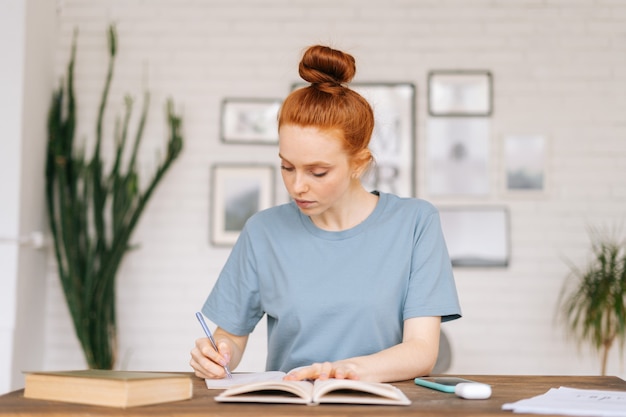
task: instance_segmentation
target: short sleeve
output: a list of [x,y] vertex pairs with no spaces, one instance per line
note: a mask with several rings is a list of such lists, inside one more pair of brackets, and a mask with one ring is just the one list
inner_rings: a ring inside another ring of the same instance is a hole
[[235,335],[247,335],[252,331],[263,315],[254,252],[246,227],[244,227],[225,265],[220,274],[216,283],[204,304],[202,310],[203,314],[223,329]]
[[404,309],[404,319],[421,316],[441,316],[443,322],[459,318],[461,314],[451,263],[445,242],[437,210],[433,206],[431,211],[425,216],[423,220],[416,223],[415,236],[408,291]]

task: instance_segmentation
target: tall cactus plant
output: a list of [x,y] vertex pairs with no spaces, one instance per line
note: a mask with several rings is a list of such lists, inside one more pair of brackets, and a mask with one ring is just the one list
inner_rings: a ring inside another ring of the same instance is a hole
[[103,121],[113,74],[117,45],[117,38],[114,25],[108,28],[109,64],[100,104],[95,132],[95,147],[91,158],[85,157],[84,146],[76,149],[74,141],[77,112],[77,107],[74,95],[74,66],[76,51],[76,32],[73,40],[70,60],[68,65],[65,86],[61,85],[53,94],[48,121],[48,136],[46,174],[46,193],[49,224],[53,238],[59,276],[75,330],[89,367],[96,369],[112,369],[116,360],[117,340],[115,283],[119,267],[124,256],[130,248],[129,239],[155,188],[182,150],[181,117],[175,114],[172,101],[168,99],[167,108],[168,138],[165,154],[145,189],[141,190],[136,161],[149,107],[149,93],[144,94],[144,102],[134,140],[129,141],[131,146],[130,157],[124,157],[132,109],[132,100],[126,97],[124,120],[116,120],[114,158],[109,172],[105,172],[101,147],[103,139]]

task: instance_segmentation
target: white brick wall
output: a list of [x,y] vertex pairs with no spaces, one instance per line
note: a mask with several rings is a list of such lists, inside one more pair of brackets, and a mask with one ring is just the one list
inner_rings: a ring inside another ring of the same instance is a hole
[[[193,315],[203,302],[229,252],[208,244],[209,168],[215,161],[276,162],[276,148],[220,144],[219,138],[219,104],[223,97],[284,97],[297,77],[297,65],[302,49],[313,43],[328,43],[353,53],[357,59],[357,81],[411,82],[417,85],[417,194],[437,204],[505,204],[511,211],[512,259],[507,269],[456,269],[456,278],[465,318],[445,325],[455,352],[451,373],[480,373],[592,374],[599,372],[598,358],[585,349],[579,354],[574,343],[565,339],[563,328],[554,322],[557,296],[568,268],[562,258],[584,261],[588,249],[587,223],[610,225],[624,220],[626,201],[626,2],[595,0],[471,0],[303,1],[273,0],[158,0],[63,0],[60,4],[57,74],[62,75],[68,58],[71,34],[76,26],[80,31],[76,72],[80,117],[79,137],[91,137],[105,69],[105,31],[109,21],[117,22],[120,51],[108,115],[121,112],[121,98],[126,91],[140,98],[144,85],[152,91],[152,107],[141,158],[148,173],[164,136],[163,103],[171,95],[184,115],[185,151],[158,189],[133,238],[142,248],[127,255],[119,277],[120,368],[140,370],[188,370],[188,353],[201,330]],[[430,69],[488,68],[494,75],[494,107],[490,138],[491,193],[484,198],[433,198],[426,188],[426,76]],[[543,134],[549,139],[548,186],[545,195],[520,196],[503,193],[502,137],[511,134]],[[52,369],[84,366],[52,266],[50,266],[45,366]],[[255,333],[240,370],[262,370],[265,350],[262,330]],[[626,375],[615,349],[609,363],[609,374]]]

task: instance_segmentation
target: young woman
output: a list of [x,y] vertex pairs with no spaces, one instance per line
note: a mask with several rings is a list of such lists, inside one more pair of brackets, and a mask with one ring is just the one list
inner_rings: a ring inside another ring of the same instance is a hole
[[292,202],[257,213],[249,219],[202,310],[218,327],[214,335],[219,349],[215,351],[207,338],[198,339],[192,352],[190,364],[199,378],[224,378],[224,364],[234,369],[241,360],[249,335],[264,315],[268,321],[268,345],[267,370],[292,371],[285,377],[290,380],[341,378],[386,382],[403,380],[429,374],[437,358],[441,322],[461,317],[451,266],[436,209],[426,201],[367,191],[359,180],[374,161],[368,147],[374,124],[374,114],[366,100],[345,85],[355,76],[355,61],[351,55],[323,46],[313,46],[306,50],[299,66],[300,76],[311,85],[293,92],[285,99],[279,114],[279,155],[283,180]]

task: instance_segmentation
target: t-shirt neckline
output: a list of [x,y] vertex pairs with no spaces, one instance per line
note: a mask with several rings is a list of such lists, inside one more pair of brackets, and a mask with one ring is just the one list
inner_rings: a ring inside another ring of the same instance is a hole
[[370,227],[371,224],[375,223],[382,214],[387,203],[388,194],[376,191],[371,192],[379,197],[379,198],[374,209],[366,219],[360,223],[348,229],[337,231],[328,231],[320,228],[314,224],[312,220],[299,209],[294,202],[291,203],[298,212],[302,224],[308,232],[317,237],[328,240],[341,240],[350,238],[359,234]]

